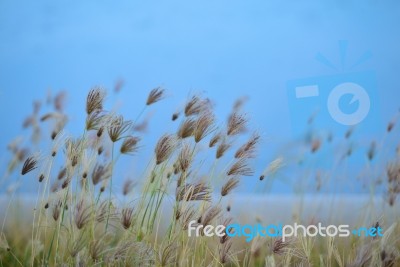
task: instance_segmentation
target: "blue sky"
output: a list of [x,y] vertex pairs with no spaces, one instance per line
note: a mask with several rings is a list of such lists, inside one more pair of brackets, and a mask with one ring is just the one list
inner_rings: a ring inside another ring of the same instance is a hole
[[[84,101],[87,91],[94,85],[102,85],[110,89],[119,78],[124,79],[125,85],[120,95],[108,97],[109,104],[117,101],[123,114],[134,118],[139,113],[149,90],[159,85],[166,87],[170,96],[154,110],[154,121],[150,128],[154,136],[172,129],[167,119],[183,103],[190,93],[201,92],[215,101],[217,114],[222,120],[226,117],[235,99],[246,94],[250,98],[245,107],[252,119],[252,126],[260,130],[266,138],[259,158],[255,164],[258,172],[262,171],[266,164],[280,153],[279,149],[283,144],[297,142],[293,120],[307,120],[309,110],[292,105],[287,93],[287,81],[356,72],[373,71],[376,77],[375,94],[373,100],[377,104],[379,117],[376,121],[386,124],[396,113],[399,107],[398,71],[400,67],[399,36],[397,27],[400,23],[400,4],[396,1],[311,1],[120,1],[116,4],[110,1],[71,1],[67,2],[41,1],[0,1],[0,107],[2,127],[0,146],[5,147],[8,141],[21,132],[21,122],[31,110],[31,100],[44,97],[49,88],[55,91],[63,89],[68,91],[69,131],[79,133],[83,124]],[[357,133],[359,139],[381,139],[379,131],[371,133],[370,129],[379,128],[371,124]],[[341,69],[341,61],[338,42],[345,39],[348,43],[345,68]],[[320,52],[339,69],[330,68],[315,59]],[[356,67],[349,69],[366,51],[371,51],[372,57]],[[330,129],[333,133],[342,134],[343,128],[334,126]],[[276,191],[285,191],[283,184],[276,187]],[[149,137],[148,148],[156,141]],[[390,145],[396,146],[395,140],[387,139]],[[319,161],[326,161],[322,155]]]

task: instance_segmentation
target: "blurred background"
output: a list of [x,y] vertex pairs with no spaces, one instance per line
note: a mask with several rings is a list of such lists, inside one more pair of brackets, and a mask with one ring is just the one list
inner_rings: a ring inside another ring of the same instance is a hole
[[[258,177],[273,160],[282,157],[285,163],[268,188],[267,192],[282,193],[309,192],[370,193],[369,181],[384,174],[384,168],[396,152],[399,131],[395,128],[391,134],[387,134],[387,124],[395,122],[399,107],[398,71],[400,67],[399,35],[397,27],[400,23],[400,3],[396,1],[284,1],[173,1],[83,1],[56,2],[52,1],[0,1],[0,119],[0,160],[3,173],[9,154],[6,149],[8,143],[17,135],[29,136],[29,130],[22,130],[23,120],[32,112],[34,99],[44,101],[48,93],[56,94],[60,90],[67,91],[66,112],[69,116],[67,128],[70,133],[80,134],[84,128],[86,94],[91,87],[99,85],[109,89],[107,108],[117,110],[128,118],[135,119],[142,109],[149,91],[158,86],[166,88],[169,96],[154,107],[147,109],[142,118],[151,117],[141,155],[121,162],[120,177],[140,175],[140,169],[151,157],[154,146],[161,133],[175,131],[178,124],[171,121],[172,113],[180,109],[191,95],[198,93],[210,98],[215,105],[215,111],[220,123],[224,123],[236,99],[246,95],[247,99],[244,109],[251,118],[251,129],[258,129],[264,139],[254,163],[255,175],[242,182],[241,192],[252,192],[259,182]],[[373,118],[366,126],[352,128],[326,123],[326,98],[322,93],[316,108],[301,104],[291,97],[292,82],[315,77],[314,81],[330,80],[346,73],[373,73],[373,83],[368,82],[372,108],[369,116]],[[366,155],[372,141],[380,152],[374,162],[369,162]],[[31,192],[35,181],[24,182],[22,192]],[[310,152],[316,139],[321,143],[318,154]],[[318,188],[318,181],[325,178],[329,181],[324,187]],[[122,85],[119,92],[114,92],[117,84]],[[344,140],[349,130],[352,136]],[[332,136],[333,142],[326,142]]]

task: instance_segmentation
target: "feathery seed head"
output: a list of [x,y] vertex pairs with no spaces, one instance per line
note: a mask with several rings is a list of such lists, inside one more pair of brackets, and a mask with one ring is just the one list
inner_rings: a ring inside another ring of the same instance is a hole
[[210,225],[214,219],[216,219],[221,212],[222,211],[220,207],[216,206],[214,206],[205,211],[201,217],[201,224],[205,226]]
[[[225,218],[223,221],[222,225],[224,226],[224,232],[223,230],[224,235],[220,237],[220,244],[223,244],[229,240],[229,236],[227,235],[225,230],[227,226],[231,224],[232,223],[232,219],[230,218]],[[233,233],[232,232],[235,230],[231,229],[229,232]]]
[[38,156],[29,156],[25,161],[22,168],[21,174],[24,175],[30,172],[38,167],[37,165],[38,163]]
[[253,175],[253,171],[248,165],[245,159],[239,159],[238,161],[234,163],[228,171],[227,174],[229,176],[251,176]]
[[176,266],[177,260],[177,254],[176,252],[178,248],[173,242],[171,242],[166,245],[163,245],[158,254],[157,261],[157,266],[163,266],[161,267],[172,266]]
[[220,133],[218,133],[214,135],[211,139],[209,143],[209,147],[211,148],[215,146],[222,138],[222,134]]
[[76,138],[78,139],[68,138],[65,142],[67,159],[68,159],[71,166],[74,167],[79,163],[82,155],[82,152],[86,145],[86,143],[84,139]]
[[228,263],[230,255],[229,251],[231,250],[232,244],[232,240],[228,240],[228,242],[223,243],[221,247],[220,245],[219,252],[219,261],[224,265]]
[[65,91],[61,91],[55,96],[54,101],[54,107],[56,111],[63,112],[64,108],[65,108],[65,104],[67,96],[67,93]]
[[63,201],[60,200],[56,201],[53,205],[52,212],[52,216],[55,221],[57,221],[60,215],[62,208],[62,202]]
[[75,210],[74,217],[76,226],[78,229],[82,229],[89,221],[91,216],[91,211],[90,213],[91,208],[84,203],[84,200],[80,200],[77,204],[75,208]]
[[285,166],[284,159],[283,157],[278,157],[269,164],[263,173],[260,177],[260,180],[262,180],[267,176],[275,175],[281,168]]
[[225,196],[227,195],[234,189],[238,186],[239,182],[239,180],[237,178],[233,177],[234,178],[229,178],[229,179],[223,186],[221,190],[221,196]]
[[243,96],[243,97],[238,98],[235,102],[233,106],[233,111],[239,111],[248,100],[248,97],[247,96]]
[[111,166],[110,164],[104,165],[97,163],[93,170],[92,175],[92,179],[93,185],[96,185],[101,182],[111,177]]
[[151,91],[148,96],[146,103],[147,106],[151,105],[159,101],[165,97],[165,89],[161,88],[162,87],[158,87],[151,90]]
[[247,142],[238,149],[235,154],[235,158],[253,158],[255,157],[255,153],[256,147],[260,139],[260,137],[258,133],[254,133],[253,135],[248,142]]
[[132,126],[132,122],[130,121],[125,121],[122,116],[113,116],[115,117],[111,118],[110,123],[107,128],[109,136],[112,142],[116,142],[123,138],[124,138],[123,134],[125,134],[130,130]]
[[123,195],[126,196],[132,191],[135,185],[135,182],[132,180],[129,179],[125,181],[123,187]]
[[68,120],[67,116],[63,115],[57,118],[55,125],[52,131],[51,138],[53,140],[55,140],[58,136],[63,130],[68,121]]
[[178,119],[180,114],[179,112],[175,112],[172,116],[172,121],[174,121]]
[[86,123],[85,124],[86,130],[96,130],[98,131],[103,128],[107,118],[107,116],[105,112],[101,110],[95,110],[89,114],[86,119]]
[[181,212],[182,216],[181,214],[180,220],[183,230],[187,230],[190,222],[195,218],[196,212],[193,206],[186,206],[184,210],[184,211]]
[[52,157],[55,157],[57,154],[59,150],[59,148],[63,146],[66,142],[66,136],[64,132],[62,131],[56,135],[56,137],[54,141],[53,140],[52,149]]
[[280,238],[275,240],[274,241],[272,247],[272,252],[275,254],[282,255],[288,250],[288,246],[291,244],[292,240],[290,239],[284,242],[282,238]]
[[155,149],[156,159],[156,164],[158,165],[167,160],[171,155],[174,151],[176,146],[176,140],[174,136],[172,135],[164,134],[159,140],[157,144]]
[[98,240],[96,240],[90,243],[89,248],[89,254],[92,260],[95,262],[99,261],[104,253],[105,248],[104,247],[104,241],[100,239]]
[[370,146],[370,149],[369,147],[367,158],[368,156],[369,161],[371,161],[375,158],[376,152],[376,143],[377,142],[373,141]]
[[199,184],[189,184],[183,185],[177,188],[176,193],[176,201],[211,201],[211,199],[210,192],[211,192],[209,187],[202,183],[197,183]]
[[121,146],[120,150],[121,154],[125,154],[130,155],[134,154],[137,150],[138,148],[138,146],[137,146],[141,138],[137,137],[130,136],[130,137],[125,138]]
[[186,104],[184,110],[185,116],[189,117],[187,116],[197,115],[210,108],[211,104],[209,99],[203,99],[197,96],[193,96]]
[[106,91],[105,90],[100,88],[101,87],[98,87],[91,89],[88,94],[86,104],[86,111],[89,116],[92,112],[100,110],[100,111],[103,110],[103,103],[106,95]]
[[235,112],[229,116],[227,128],[227,135],[230,136],[236,135],[241,133],[245,131],[246,129],[246,125],[248,121],[248,119],[246,115],[237,113],[238,112]]
[[393,129],[395,125],[395,121],[392,121],[388,123],[387,128],[387,132],[390,133]]
[[195,120],[191,118],[187,118],[181,123],[177,133],[177,136],[182,139],[192,136],[194,133],[196,125],[196,121]]
[[222,157],[225,153],[232,145],[232,143],[229,143],[225,140],[223,140],[222,143],[221,142],[217,148],[216,155],[216,159],[218,159]]
[[72,182],[72,177],[67,177],[62,184],[61,187],[63,189],[67,188],[70,184],[71,180]]
[[311,151],[312,153],[316,153],[320,148],[322,144],[321,140],[320,139],[316,139],[312,141],[311,146]]
[[133,213],[134,209],[132,208],[125,208],[122,210],[121,223],[122,225],[125,230],[130,228],[131,225],[133,220]]
[[192,149],[189,144],[185,143],[182,148],[180,153],[178,157],[178,161],[177,164],[179,164],[179,170],[184,171],[182,172],[187,172],[191,164],[192,160]]
[[8,243],[7,239],[4,233],[2,232],[0,232],[0,249],[10,252],[8,251],[12,251],[11,250]]
[[204,112],[206,113],[202,113],[196,122],[194,130],[194,135],[195,141],[196,143],[200,142],[203,138],[212,132],[213,130],[212,126],[213,126],[215,120],[214,115],[210,112]]
[[67,173],[67,168],[64,168],[60,169],[59,173],[58,171],[57,179],[60,180],[64,179],[64,178]]

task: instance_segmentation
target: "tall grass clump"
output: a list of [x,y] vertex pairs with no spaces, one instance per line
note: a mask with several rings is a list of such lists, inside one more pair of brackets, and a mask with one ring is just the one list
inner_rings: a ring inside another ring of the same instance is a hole
[[[16,214],[13,210],[18,210],[17,186],[8,190],[0,239],[0,266],[7,266],[363,266],[397,266],[400,254],[398,247],[399,225],[393,224],[382,239],[355,239],[346,244],[332,238],[322,239],[303,237],[287,240],[256,237],[250,244],[226,236],[209,238],[202,231],[200,237],[194,238],[188,237],[188,226],[191,221],[203,226],[220,224],[226,226],[238,219],[231,212],[232,205],[227,204],[244,179],[250,179],[256,174],[252,165],[262,140],[259,132],[250,130],[248,115],[241,110],[242,99],[235,104],[226,122],[218,120],[213,111],[212,101],[200,95],[192,95],[181,109],[171,114],[174,131],[162,133],[153,146],[151,159],[141,155],[146,137],[139,122],[144,112],[166,98],[166,91],[160,87],[153,89],[143,103],[143,108],[135,119],[126,118],[114,110],[109,112],[105,104],[107,93],[103,88],[95,87],[88,92],[85,105],[80,108],[86,113],[80,134],[74,136],[67,131],[68,116],[65,112],[65,93],[60,93],[54,97],[49,96],[45,102],[51,111],[43,113],[39,103],[35,101],[33,114],[24,121],[23,126],[32,130],[31,142],[25,145],[18,138],[8,145],[11,156],[6,172],[0,183],[16,178],[15,184],[36,182],[38,190],[26,214]],[[394,204],[400,192],[400,161],[394,161],[387,166],[387,200],[390,205]],[[119,168],[123,157],[136,157],[145,170],[135,179],[121,180]],[[277,173],[286,163],[281,156],[270,162],[260,177],[259,183]],[[322,145],[320,138],[310,142],[312,154],[318,153]],[[368,152],[368,159],[373,161],[378,146],[374,143]],[[118,191],[116,184],[122,184],[122,190]],[[391,123],[387,131],[394,129]]]

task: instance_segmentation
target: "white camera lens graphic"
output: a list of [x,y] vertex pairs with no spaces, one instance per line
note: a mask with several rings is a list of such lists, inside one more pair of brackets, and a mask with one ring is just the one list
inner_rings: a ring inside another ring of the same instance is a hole
[[[327,104],[329,113],[334,120],[339,123],[343,125],[350,126],[355,125],[361,123],[365,119],[369,112],[370,108],[370,100],[369,96],[365,90],[360,85],[353,83],[347,82],[339,85],[334,88],[329,95]],[[345,95],[352,95],[352,98],[349,104],[352,104],[358,101],[359,103],[358,109],[354,112],[349,114],[342,111],[340,107],[340,99]]]

